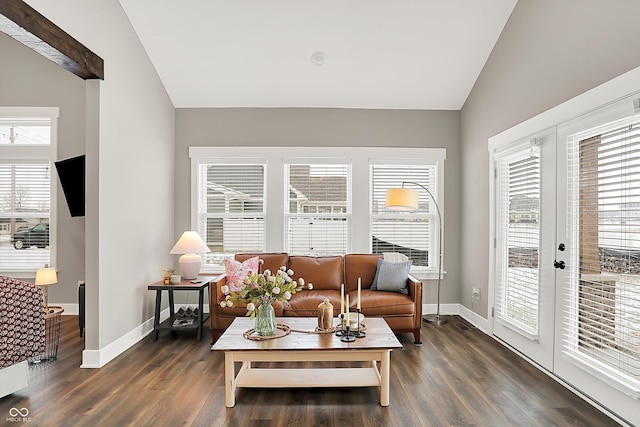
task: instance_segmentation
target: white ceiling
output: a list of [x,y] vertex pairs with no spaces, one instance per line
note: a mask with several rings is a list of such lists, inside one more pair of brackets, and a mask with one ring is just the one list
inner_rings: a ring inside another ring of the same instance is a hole
[[[176,107],[324,107],[390,109],[461,109],[514,7],[517,0],[119,0],[123,7]],[[317,66],[311,58],[315,52],[325,52],[326,62]]]

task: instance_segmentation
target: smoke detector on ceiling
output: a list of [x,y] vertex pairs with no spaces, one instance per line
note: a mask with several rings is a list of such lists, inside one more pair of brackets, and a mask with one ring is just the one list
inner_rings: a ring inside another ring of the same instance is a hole
[[327,59],[327,57],[326,53],[320,51],[314,52],[311,57],[311,62],[316,65],[321,66],[319,65],[324,65]]

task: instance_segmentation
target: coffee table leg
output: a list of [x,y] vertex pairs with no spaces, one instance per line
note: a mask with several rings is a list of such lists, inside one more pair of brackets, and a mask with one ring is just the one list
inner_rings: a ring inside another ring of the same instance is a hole
[[381,406],[389,406],[389,391],[390,369],[390,351],[383,351],[381,359],[381,397],[380,402]]
[[234,358],[232,352],[227,351],[225,354],[225,393],[226,407],[230,408],[235,406],[235,395],[236,383],[235,379]]

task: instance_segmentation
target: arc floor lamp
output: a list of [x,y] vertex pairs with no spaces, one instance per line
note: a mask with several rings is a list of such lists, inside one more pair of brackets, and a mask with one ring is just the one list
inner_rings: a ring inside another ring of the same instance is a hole
[[424,189],[432,200],[436,208],[438,218],[439,234],[439,255],[437,285],[437,309],[435,315],[428,315],[423,318],[424,321],[439,325],[447,323],[447,319],[440,317],[440,284],[442,272],[442,242],[443,234],[441,213],[438,205],[432,193],[424,186],[414,182],[404,181],[401,188],[392,188],[387,190],[386,195],[386,205],[387,209],[397,211],[403,211],[412,212],[418,210],[418,202],[419,196],[417,190],[405,188],[406,184],[414,185]]

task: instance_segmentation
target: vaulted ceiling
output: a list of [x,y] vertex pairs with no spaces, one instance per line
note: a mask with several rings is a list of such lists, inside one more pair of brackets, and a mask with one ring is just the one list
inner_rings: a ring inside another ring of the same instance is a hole
[[433,109],[456,110],[462,107],[518,0],[119,0],[123,7],[176,107],[322,107],[388,109]]

